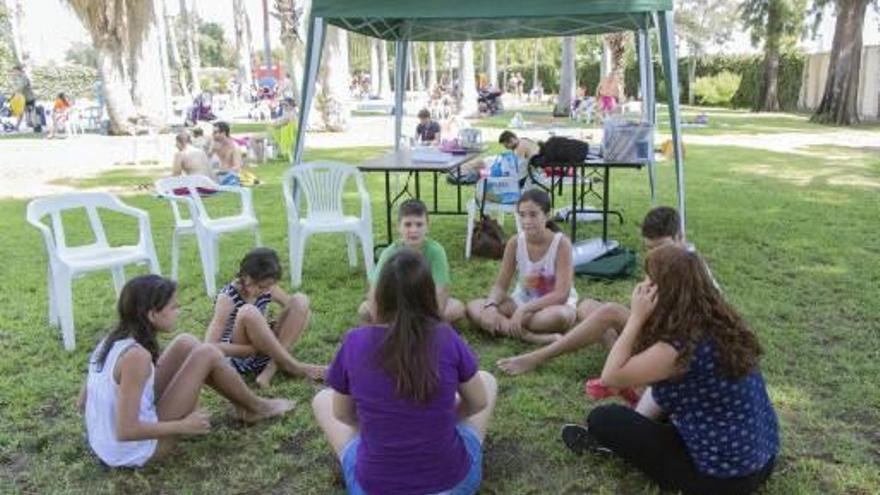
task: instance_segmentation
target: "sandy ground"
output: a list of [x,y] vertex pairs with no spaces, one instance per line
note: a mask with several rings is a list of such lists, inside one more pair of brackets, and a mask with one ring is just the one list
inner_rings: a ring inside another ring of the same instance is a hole
[[[173,151],[173,135],[117,137],[87,135],[64,139],[0,139],[0,197],[26,198],[72,190],[71,186],[64,184],[66,179],[82,179],[113,170],[138,168],[147,171],[169,169]],[[827,145],[854,147],[880,147],[880,135],[877,131],[841,130],[814,134],[802,132],[760,135],[737,134],[709,136],[686,135],[685,144],[740,146],[780,152],[809,153],[806,146]],[[393,141],[393,118],[386,115],[353,116],[349,130],[343,133],[309,133],[306,147],[323,148],[363,146],[390,146]],[[600,139],[600,130],[581,132],[575,129],[559,129],[559,134]],[[536,138],[546,137],[552,129],[523,130],[523,133]],[[501,129],[484,129],[483,136],[486,141],[495,141]],[[406,118],[403,127],[409,130],[415,126],[415,118]]]

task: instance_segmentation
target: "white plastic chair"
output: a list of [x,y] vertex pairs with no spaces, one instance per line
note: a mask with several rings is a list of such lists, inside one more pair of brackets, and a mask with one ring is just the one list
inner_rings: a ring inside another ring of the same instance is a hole
[[[467,204],[467,231],[465,251],[465,259],[470,259],[471,256],[473,231],[477,213],[479,210],[478,197],[482,198],[484,189],[487,181],[491,182],[494,177],[486,177],[479,180],[476,185],[476,189],[475,198],[470,199]],[[520,232],[520,225],[519,218],[516,214],[516,204],[497,203],[489,201],[485,201],[483,207],[483,214],[497,213],[499,216],[499,224],[503,226],[505,213],[510,213],[514,216],[517,232]]]
[[[259,224],[254,212],[251,190],[235,186],[221,186],[204,176],[194,175],[160,179],[155,182],[156,190],[160,197],[169,200],[173,213],[175,224],[172,240],[172,266],[171,277],[177,280],[179,260],[179,237],[183,235],[195,235],[201,260],[206,291],[210,298],[216,294],[216,275],[219,271],[219,235],[226,233],[247,230],[253,230],[256,245],[261,246]],[[241,196],[241,210],[238,215],[216,218],[210,217],[202,201],[199,189],[236,193]],[[182,216],[178,203],[184,203],[189,211],[189,218]]]
[[[48,279],[49,321],[52,326],[60,325],[65,349],[72,352],[75,348],[72,290],[72,280],[76,277],[89,272],[104,270],[111,270],[114,287],[118,296],[125,283],[124,265],[136,263],[146,263],[152,273],[159,274],[160,270],[153,242],[149,217],[146,212],[127,205],[111,194],[102,192],[64,194],[32,200],[27,206],[27,221],[41,232],[48,254]],[[110,246],[98,212],[99,207],[137,218],[139,227],[139,239],[136,245]],[[62,220],[62,211],[85,208],[95,240],[93,244],[71,247],[67,246]],[[48,214],[51,218],[51,228],[41,221]]]
[[[360,240],[367,274],[373,269],[373,247],[372,220],[370,199],[364,183],[363,176],[356,167],[340,163],[326,162],[317,162],[291,167],[284,175],[282,183],[283,193],[288,215],[288,237],[292,288],[298,288],[301,284],[304,253],[307,237],[315,233],[329,233],[333,232],[346,233],[349,263],[351,267],[357,266],[357,256],[355,242],[356,236]],[[343,194],[347,181],[353,177],[356,183],[361,203],[360,217],[345,215],[343,208]],[[308,208],[308,215],[304,217],[299,206],[300,191],[305,198]]]

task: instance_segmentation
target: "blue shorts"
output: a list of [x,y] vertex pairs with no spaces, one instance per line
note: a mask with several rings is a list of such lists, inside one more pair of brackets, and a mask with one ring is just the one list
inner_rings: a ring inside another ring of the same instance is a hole
[[241,182],[239,176],[232,172],[222,172],[217,174],[218,180],[220,185],[227,186],[241,186]]
[[[437,495],[474,495],[479,489],[482,477],[481,469],[482,457],[482,446],[477,432],[470,426],[460,423],[456,428],[460,437],[464,443],[471,462],[470,468],[464,479],[450,489],[436,494]],[[343,448],[340,458],[343,474],[348,490],[349,495],[367,495],[358,483],[355,474],[358,447],[361,441],[359,434]]]

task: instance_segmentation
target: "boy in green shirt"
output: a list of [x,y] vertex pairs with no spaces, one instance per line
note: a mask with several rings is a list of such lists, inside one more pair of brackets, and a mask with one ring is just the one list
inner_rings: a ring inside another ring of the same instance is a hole
[[428,225],[428,213],[425,204],[417,199],[410,199],[401,203],[398,214],[398,230],[401,239],[384,249],[373,271],[369,274],[370,288],[366,301],[359,307],[359,315],[365,322],[375,322],[375,309],[374,289],[383,265],[394,253],[404,248],[410,248],[422,254],[430,266],[435,286],[439,314],[446,321],[451,323],[464,317],[465,309],[461,301],[449,296],[450,278],[449,267],[445,250],[439,243],[427,237]]

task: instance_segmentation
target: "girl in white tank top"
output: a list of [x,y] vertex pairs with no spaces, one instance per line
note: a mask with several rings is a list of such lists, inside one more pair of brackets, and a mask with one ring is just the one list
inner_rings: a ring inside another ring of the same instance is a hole
[[77,405],[84,414],[89,445],[95,454],[110,467],[140,467],[168,452],[176,436],[206,434],[210,429],[209,414],[197,408],[200,391],[208,379],[217,391],[231,401],[245,422],[254,422],[285,413],[293,408],[293,401],[277,399],[263,399],[252,393],[216,346],[201,343],[191,335],[180,335],[169,344],[164,353],[171,356],[162,360],[156,336],[158,332],[173,331],[179,311],[175,282],[156,275],[134,277],[122,289],[118,306],[119,322],[109,335],[98,344],[90,359],[88,376]]
[[[487,298],[471,301],[467,308],[468,317],[474,325],[492,334],[502,334],[534,343],[545,344],[556,340],[574,324],[577,295],[573,285],[573,267],[571,242],[549,223],[550,199],[546,193],[537,189],[531,189],[523,192],[517,204],[517,210],[521,231],[507,243],[501,265],[501,270]],[[512,293],[507,294],[515,275],[516,285]],[[531,245],[533,256],[528,253]]]

